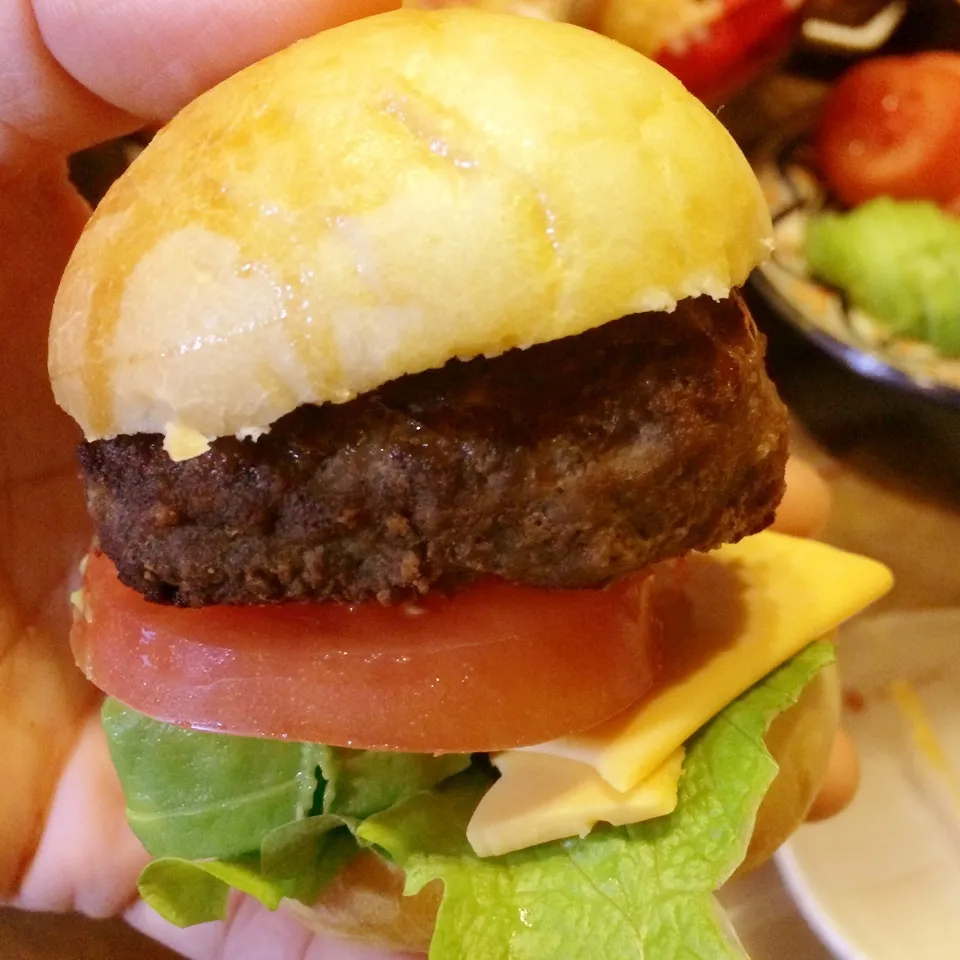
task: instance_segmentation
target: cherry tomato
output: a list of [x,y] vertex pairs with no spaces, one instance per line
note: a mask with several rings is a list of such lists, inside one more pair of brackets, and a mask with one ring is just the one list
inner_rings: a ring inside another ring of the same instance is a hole
[[906,57],[886,57],[863,61],[845,74],[836,85],[824,110],[817,137],[819,160],[824,175],[839,199],[850,207],[881,195],[902,199],[928,199],[946,206],[960,194],[960,55],[943,52]]
[[657,657],[657,631],[644,613],[642,577],[630,578],[608,589],[547,591],[488,580],[449,597],[428,596],[414,606],[312,604],[184,609],[151,604],[118,581],[114,565],[103,555],[90,555],[84,578],[84,613],[76,617],[71,640],[78,663],[94,684],[137,710],[164,721],[230,733],[355,747],[420,752],[484,752],[532,744],[592,727],[631,705],[651,686]]
[[795,33],[799,18],[799,3],[790,3],[785,0],[726,0],[725,9],[700,35],[694,35],[682,50],[662,49],[654,59],[679,78],[690,91],[708,103],[716,103],[751,80],[768,63],[786,50]]

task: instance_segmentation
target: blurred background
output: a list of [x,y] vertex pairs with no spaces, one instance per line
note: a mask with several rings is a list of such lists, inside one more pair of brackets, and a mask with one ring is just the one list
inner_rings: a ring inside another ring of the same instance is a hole
[[[793,450],[810,460],[831,484],[835,507],[822,539],[887,562],[897,577],[894,591],[840,635],[845,681],[845,723],[860,747],[864,784],[852,807],[833,821],[804,827],[775,862],[726,889],[724,899],[754,960],[905,960],[960,957],[960,664],[960,218],[960,2],[954,0],[479,0],[471,5],[578,23],[611,36],[660,61],[717,112],[747,153],[759,176],[774,215],[778,249],[770,263],[756,272],[745,292],[758,323],[768,336],[770,370],[793,414]],[[166,958],[174,956],[115,923],[0,913],[0,960]],[[73,157],[74,179],[94,204],[150,137],[148,131]],[[445,0],[413,0],[408,6],[443,7]]]

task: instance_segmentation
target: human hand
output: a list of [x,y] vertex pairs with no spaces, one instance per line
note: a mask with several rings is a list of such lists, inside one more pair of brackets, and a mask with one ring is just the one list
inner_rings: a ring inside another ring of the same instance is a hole
[[252,923],[248,905],[239,905],[228,927],[190,931],[181,940],[145,908],[133,905],[136,876],[148,857],[124,825],[122,802],[98,728],[98,695],[74,666],[66,639],[69,614],[64,597],[90,536],[75,466],[76,428],[53,404],[46,372],[46,339],[52,303],[63,268],[89,213],[68,181],[65,158],[71,152],[169,116],[202,91],[243,66],[307,34],[397,5],[386,0],[290,0],[281,6],[241,0],[184,4],[155,0],[67,4],[53,0],[14,0],[0,5],[0,317],[0,619],[0,753],[4,783],[0,797],[0,898],[29,909],[78,910],[95,917],[127,912],[132,921],[192,956],[308,956],[339,960],[387,956],[314,940],[284,916],[264,915]]
[[[14,0],[0,8],[0,105],[0,293],[0,518],[5,536],[0,543],[0,712],[0,755],[5,759],[0,828],[0,896],[31,909],[77,909],[96,917],[124,913],[131,922],[191,957],[306,956],[342,960],[386,955],[311,938],[282,913],[270,914],[241,899],[227,924],[177,931],[135,900],[135,879],[147,856],[125,826],[122,801],[99,731],[96,693],[74,668],[66,641],[66,590],[89,536],[74,464],[75,429],[51,402],[45,368],[47,321],[59,277],[88,213],[67,180],[64,158],[71,151],[168,115],[218,79],[297,37],[393,5],[381,0],[288,0],[282,11],[244,0],[226,5],[207,0],[186,5],[150,0],[70,5],[50,0]],[[809,533],[821,522],[826,503],[814,480],[793,482],[780,519],[795,533]]]

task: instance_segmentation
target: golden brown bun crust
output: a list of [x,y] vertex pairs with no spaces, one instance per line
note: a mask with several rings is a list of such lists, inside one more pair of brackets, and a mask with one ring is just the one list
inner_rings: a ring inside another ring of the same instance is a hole
[[723,0],[603,0],[590,24],[594,29],[651,57],[669,44],[676,44],[704,29],[724,12]]
[[819,672],[803,691],[796,705],[776,718],[769,729],[766,739],[767,746],[780,768],[759,809],[747,855],[734,876],[744,875],[759,866],[771,856],[804,820],[823,783],[839,722],[841,707],[841,688],[838,669],[833,665]]
[[[745,860],[734,876],[739,876],[759,866],[786,840],[803,821],[823,781],[840,714],[840,684],[836,666],[822,670],[804,690],[796,705],[775,719],[767,736],[767,745],[781,769],[759,809],[751,841]],[[317,907],[309,908],[288,900],[283,904],[305,926],[317,933],[364,942],[381,948],[427,952],[442,894],[440,883],[435,880],[414,897],[403,897],[403,872],[371,854],[363,853],[326,889]]]
[[572,335],[633,312],[671,309],[679,299],[705,294],[722,299],[766,255],[770,216],[750,167],[719,121],[666,71],[627,48],[580,27],[470,10],[403,11],[363,20],[316,36],[249,68],[201,97],[175,118],[110,191],[86,229],[65,274],[54,309],[49,366],[57,400],[81,424],[88,439],[170,430],[189,448],[191,438],[256,434],[301,404],[347,400],[398,376],[440,366],[453,356],[470,357]]

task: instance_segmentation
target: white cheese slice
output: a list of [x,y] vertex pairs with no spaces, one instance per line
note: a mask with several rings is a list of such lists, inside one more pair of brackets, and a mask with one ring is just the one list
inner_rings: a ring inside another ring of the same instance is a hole
[[615,789],[627,792],[655,771],[677,748],[726,705],[813,640],[822,637],[888,591],[893,583],[890,571],[881,563],[810,540],[765,531],[705,555],[693,555],[684,562],[677,598],[664,621],[664,666],[668,679],[629,711],[591,730],[521,750],[568,758],[590,765]]
[[587,835],[599,821],[619,825],[634,823],[668,814],[675,808],[684,752],[680,747],[648,778],[628,792],[622,793],[612,788],[590,765],[546,754],[508,751],[493,757],[502,776],[482,798],[467,827],[467,838],[477,855],[482,857],[495,856],[554,840]]

